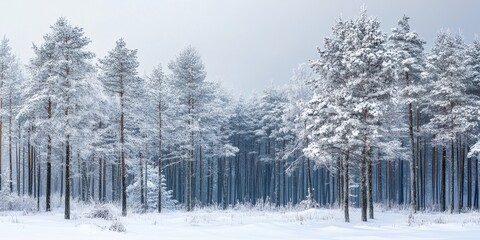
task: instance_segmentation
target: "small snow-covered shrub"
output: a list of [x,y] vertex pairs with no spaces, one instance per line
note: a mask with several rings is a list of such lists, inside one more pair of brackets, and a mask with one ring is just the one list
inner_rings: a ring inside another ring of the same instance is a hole
[[118,219],[118,218],[114,220],[109,228],[110,231],[122,232],[126,232],[126,229],[123,223]]
[[[2,187],[0,191],[0,211],[9,211],[14,210],[18,211],[31,212],[35,211],[37,208],[37,201],[33,197],[25,196],[18,196],[16,192],[10,192],[10,182],[6,170],[2,175]],[[13,182],[13,186],[15,189],[15,182]]]
[[436,218],[432,221],[436,224],[445,224],[446,222],[442,217],[438,217]]
[[90,210],[86,212],[85,216],[88,218],[98,218],[108,220],[114,220],[119,214],[119,212],[117,208],[111,204],[95,204]]
[[13,223],[20,223],[20,222],[17,216],[11,216],[10,221]]
[[408,216],[408,226],[413,226],[411,225],[415,222],[415,218],[413,213],[411,211]]
[[[166,180],[163,174],[161,175],[161,179],[158,178],[158,168],[147,162],[147,167],[142,180],[140,177],[140,174],[136,175],[132,184],[127,187],[127,192],[129,207],[131,207],[134,212],[144,212],[153,210],[157,209],[158,199],[158,192],[159,186],[161,186],[162,192],[162,208],[167,209],[174,209],[178,202],[173,198],[173,191],[167,189]],[[141,190],[142,182],[143,181],[144,199],[145,203],[142,207],[141,200]],[[141,171],[138,168],[137,171]]]
[[304,200],[299,203],[298,206],[299,208],[304,209],[319,208],[319,206],[317,202],[312,198],[308,198]]

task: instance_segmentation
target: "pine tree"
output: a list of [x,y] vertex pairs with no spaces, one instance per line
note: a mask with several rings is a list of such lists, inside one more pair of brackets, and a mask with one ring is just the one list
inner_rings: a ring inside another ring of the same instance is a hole
[[195,172],[194,165],[196,141],[195,137],[198,132],[196,127],[200,110],[205,101],[205,82],[206,74],[203,63],[197,50],[192,47],[187,47],[169,64],[169,68],[172,72],[172,84],[176,90],[178,104],[177,109],[178,113],[182,116],[183,126],[177,126],[181,129],[185,129],[183,139],[185,139],[182,148],[184,149],[183,160],[185,175],[185,203],[188,211],[193,210],[194,192],[194,180],[193,176]]
[[137,83],[139,79],[137,76],[137,69],[139,65],[137,58],[137,50],[131,50],[126,48],[126,44],[123,39],[119,39],[116,43],[116,47],[112,50],[108,52],[107,56],[103,59],[99,60],[100,64],[99,67],[102,71],[101,78],[107,90],[118,96],[120,104],[119,121],[120,143],[121,180],[122,192],[122,215],[127,216],[126,173],[126,162],[125,157],[126,153],[125,138],[125,111],[132,107],[126,105],[127,101],[134,96],[132,90]]
[[423,46],[426,42],[421,40],[416,33],[410,31],[409,17],[405,16],[398,22],[398,27],[393,29],[392,33],[389,37],[391,44],[390,50],[395,60],[396,74],[398,83],[394,85],[397,87],[396,100],[399,104],[407,105],[407,117],[410,146],[410,172],[411,210],[416,214],[417,206],[417,179],[415,163],[415,157],[414,146],[415,148],[414,137],[413,110],[418,103],[420,96],[424,91],[420,83],[424,65]]
[[[1,165],[3,157],[3,150],[2,152],[3,147],[2,143],[3,135],[3,128],[4,108],[6,96],[8,91],[5,91],[5,86],[6,82],[12,81],[12,78],[15,78],[13,69],[14,69],[15,60],[15,56],[12,54],[8,39],[4,37],[0,44],[0,89],[1,93],[0,98],[0,173],[3,174]],[[8,174],[10,182],[9,188],[13,192],[12,183],[12,162],[10,157],[9,174]],[[0,176],[0,191],[3,185],[2,182],[2,176]]]
[[[386,76],[388,57],[385,47],[386,35],[379,29],[380,23],[376,19],[367,17],[366,10],[362,10],[360,16],[353,20],[345,21],[339,20],[333,28],[333,36],[325,39],[325,50],[319,50],[320,59],[311,65],[320,76],[319,80],[312,83],[317,92],[311,103],[314,104],[307,114],[323,118],[330,123],[324,123],[320,120],[312,121],[316,124],[310,127],[314,132],[312,144],[317,147],[308,149],[309,153],[320,157],[329,156],[329,161],[333,161],[331,142],[340,142],[342,147],[335,145],[333,150],[340,149],[340,153],[345,154],[344,159],[349,159],[348,155],[357,150],[361,156],[360,170],[362,205],[362,221],[367,221],[367,208],[370,208],[370,218],[373,218],[373,204],[368,205],[372,200],[371,174],[369,174],[373,148],[380,138],[379,131],[379,123],[385,110],[385,104],[389,99],[389,92],[390,78]],[[348,164],[344,163],[344,168],[348,170]],[[345,221],[348,221],[348,214],[346,213]],[[348,175],[343,177],[348,180]],[[326,155],[325,151],[330,154]]]
[[444,212],[446,204],[445,199],[446,188],[445,184],[446,148],[450,146],[450,212],[454,211],[454,143],[461,133],[470,127],[466,124],[472,117],[468,115],[469,111],[465,111],[465,107],[469,105],[468,95],[466,94],[467,86],[466,69],[464,63],[465,49],[465,45],[462,37],[448,32],[440,32],[437,37],[428,59],[427,66],[427,75],[430,80],[429,93],[428,97],[429,101],[429,106],[433,113],[432,117],[426,127],[435,135],[435,141],[442,145],[442,172],[441,203],[440,210]]

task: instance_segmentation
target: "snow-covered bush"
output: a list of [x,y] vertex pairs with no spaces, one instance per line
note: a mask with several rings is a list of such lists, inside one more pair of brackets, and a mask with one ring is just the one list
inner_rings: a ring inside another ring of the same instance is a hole
[[122,232],[126,232],[126,229],[123,223],[117,218],[118,219],[115,219],[112,223],[112,224],[109,228],[110,231]]
[[[127,191],[128,201],[131,207],[135,209],[142,210],[146,208],[150,210],[157,209],[158,193],[158,186],[160,186],[160,182],[158,178],[158,168],[147,163],[147,171],[143,178],[144,190],[144,194],[146,203],[145,207],[141,205],[141,179],[138,173],[135,178],[133,183],[127,187]],[[161,185],[162,191],[162,208],[170,209],[174,208],[177,202],[172,196],[172,190],[168,190],[166,186],[166,181],[162,173]]]
[[[26,196],[18,196],[16,192],[10,192],[10,181],[6,171],[2,173],[2,187],[0,191],[0,211],[18,210],[21,211],[30,212],[34,211],[37,207],[36,199],[32,197]],[[15,182],[13,182],[13,186],[15,189]]]
[[98,218],[108,220],[112,220],[116,219],[117,216],[119,216],[119,211],[116,207],[111,204],[95,204],[92,208],[87,211],[85,215],[88,218]]

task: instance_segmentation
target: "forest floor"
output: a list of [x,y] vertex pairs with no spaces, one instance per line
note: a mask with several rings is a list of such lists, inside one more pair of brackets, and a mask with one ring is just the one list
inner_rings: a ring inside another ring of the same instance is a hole
[[438,213],[419,213],[411,217],[408,211],[390,210],[378,210],[375,214],[375,219],[364,222],[360,222],[360,212],[357,208],[351,210],[350,223],[343,223],[342,209],[312,209],[308,210],[290,209],[281,210],[268,208],[256,208],[242,207],[225,211],[209,208],[186,212],[182,210],[166,211],[160,214],[154,213],[141,214],[132,213],[127,217],[120,217],[117,209],[102,211],[89,206],[72,211],[71,220],[63,220],[63,210],[58,208],[48,213],[22,212],[16,211],[0,212],[0,239],[54,240],[59,239],[65,240],[88,239],[193,239],[197,240],[208,239],[277,239],[366,239],[370,240],[385,239],[480,239],[480,212],[475,212],[458,214]]

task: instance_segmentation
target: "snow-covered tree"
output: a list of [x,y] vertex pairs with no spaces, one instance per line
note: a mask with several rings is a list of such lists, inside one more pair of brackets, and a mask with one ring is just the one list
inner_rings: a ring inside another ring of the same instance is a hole
[[299,167],[302,161],[306,161],[307,169],[307,199],[308,206],[314,206],[313,193],[313,186],[311,172],[313,167],[311,163],[310,158],[302,156],[303,154],[298,155],[301,150],[308,147],[307,131],[306,127],[308,118],[301,112],[308,106],[308,102],[313,96],[313,92],[308,83],[316,78],[316,76],[308,64],[300,64],[298,68],[296,68],[286,90],[287,101],[284,108],[284,112],[282,118],[283,123],[281,131],[286,135],[293,135],[287,146],[284,150],[283,158],[293,157],[293,160],[285,171],[291,172]]
[[[157,178],[158,178],[157,182],[161,182],[164,177],[163,173],[164,159],[172,157],[171,153],[167,156],[163,156],[168,146],[174,146],[175,142],[179,142],[175,136],[175,127],[179,122],[175,119],[177,100],[171,85],[171,78],[168,77],[163,73],[161,65],[160,65],[153,69],[151,75],[147,77],[146,87],[147,85],[148,103],[151,106],[146,106],[148,119],[146,120],[150,122],[149,128],[152,132],[151,137],[152,141],[156,142],[157,150],[156,150],[158,159],[157,164],[158,168],[156,172],[158,173]],[[157,211],[160,212],[163,205],[162,201],[165,197],[161,195],[164,193],[159,187],[157,195]]]
[[78,124],[83,121],[85,115],[96,101],[89,96],[97,96],[90,89],[92,73],[94,69],[90,61],[95,56],[85,48],[91,41],[85,36],[82,28],[72,26],[65,18],[60,18],[51,28],[51,32],[43,37],[45,41],[40,47],[34,46],[35,57],[31,60],[30,69],[32,77],[26,90],[26,101],[18,117],[26,119],[25,123],[35,129],[37,138],[47,138],[47,179],[46,210],[50,211],[51,173],[51,160],[52,147],[60,144],[53,144],[53,133],[57,133],[55,140],[65,146],[65,219],[70,219],[70,167],[71,149],[81,147],[72,145],[72,139],[77,138],[81,135],[83,128]]
[[185,142],[181,143],[181,148],[184,152],[183,157],[186,174],[185,175],[185,195],[184,193],[186,207],[189,212],[193,209],[193,196],[194,192],[193,187],[193,176],[195,172],[194,166],[196,141],[195,138],[198,131],[198,123],[200,111],[205,103],[205,82],[206,74],[202,60],[197,50],[192,47],[186,47],[168,66],[172,73],[172,84],[176,91],[178,101],[177,110],[182,122],[182,126],[177,126],[178,129],[185,129],[184,135],[180,138]]
[[429,106],[430,110],[433,114],[426,127],[429,131],[433,133],[435,142],[442,146],[442,180],[440,198],[440,208],[444,212],[446,203],[445,198],[446,150],[449,145],[451,150],[450,163],[451,168],[450,175],[450,211],[453,212],[454,208],[454,151],[455,141],[462,133],[467,131],[473,127],[472,125],[477,123],[470,121],[475,117],[470,115],[475,113],[468,109],[471,105],[471,100],[466,93],[467,87],[467,78],[465,62],[465,44],[463,39],[460,35],[452,33],[448,31],[442,31],[437,36],[430,54],[427,59],[426,76],[430,82],[428,94]]
[[116,47],[112,50],[108,52],[107,56],[103,59],[98,60],[100,63],[99,67],[101,71],[101,79],[103,82],[106,89],[116,95],[119,100],[119,114],[120,156],[121,172],[122,200],[122,215],[126,216],[127,212],[126,177],[126,145],[125,147],[126,141],[125,131],[126,126],[125,119],[126,112],[131,112],[135,109],[136,95],[138,92],[140,80],[137,75],[137,69],[139,65],[137,58],[137,50],[131,50],[127,48],[124,39],[119,39],[116,43]]
[[[0,173],[3,173],[1,165],[3,157],[3,146],[2,142],[3,138],[3,122],[5,114],[4,106],[8,104],[8,89],[6,89],[5,84],[8,82],[12,82],[15,77],[15,68],[16,60],[9,45],[9,40],[5,37],[1,40],[0,47],[0,102]],[[9,182],[12,183],[12,163],[10,157],[10,163]],[[0,176],[0,191],[2,188],[2,176]],[[8,190],[13,191],[11,183]]]
[[[380,24],[377,19],[368,17],[365,10],[362,10],[358,18],[346,21],[339,20],[333,28],[333,36],[325,39],[324,49],[319,51],[320,59],[312,64],[313,68],[320,76],[319,80],[311,82],[316,92],[312,101],[313,106],[307,111],[307,115],[320,117],[312,121],[309,128],[313,131],[315,144],[310,144],[306,151],[310,154],[325,157],[320,152],[332,152],[332,147],[317,147],[329,145],[333,142],[341,142],[343,146],[339,149],[344,153],[349,153],[352,146],[357,146],[360,153],[360,168],[362,204],[362,221],[367,221],[367,203],[370,202],[370,218],[373,218],[373,209],[371,185],[371,157],[373,148],[379,140],[379,124],[383,114],[386,110],[385,102],[389,100],[389,87],[391,79],[384,75],[388,59],[385,47],[386,36],[380,29]],[[335,143],[336,148],[340,147]],[[348,218],[346,213],[346,222]]]
[[395,103],[401,106],[407,106],[405,115],[407,119],[410,145],[410,172],[411,210],[416,213],[417,207],[417,193],[416,188],[417,177],[415,165],[415,152],[413,111],[415,107],[418,107],[421,94],[425,92],[421,82],[421,75],[424,69],[424,53],[423,53],[425,41],[419,38],[417,33],[410,30],[409,17],[405,16],[398,22],[398,27],[393,29],[389,39],[391,44],[389,49],[394,60],[395,74],[396,78],[395,89]]

